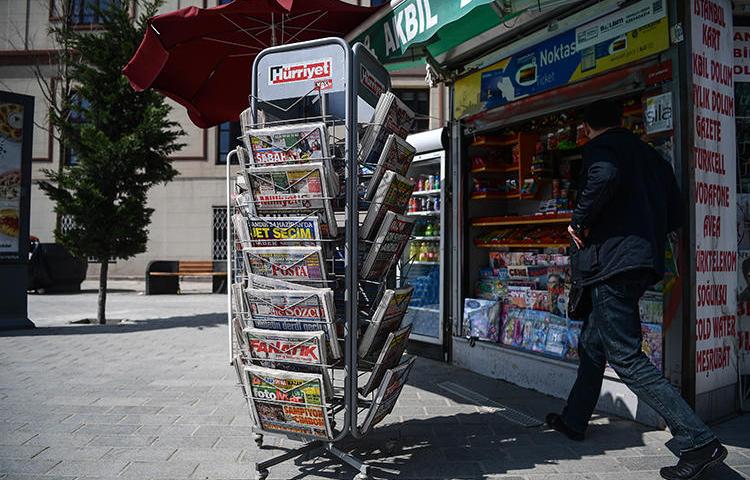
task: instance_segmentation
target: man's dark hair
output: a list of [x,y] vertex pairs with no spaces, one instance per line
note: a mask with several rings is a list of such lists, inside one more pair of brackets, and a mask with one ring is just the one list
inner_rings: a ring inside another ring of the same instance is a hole
[[621,125],[623,112],[622,102],[618,100],[606,99],[608,100],[598,100],[586,106],[583,112],[583,120],[592,128],[596,130],[613,127],[617,127]]

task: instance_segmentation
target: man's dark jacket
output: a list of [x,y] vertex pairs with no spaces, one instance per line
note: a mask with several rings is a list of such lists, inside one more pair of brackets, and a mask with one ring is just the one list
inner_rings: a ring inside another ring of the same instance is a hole
[[589,285],[626,271],[637,269],[645,269],[653,272],[653,282],[658,281],[664,275],[664,259],[667,234],[680,227],[682,206],[677,182],[671,166],[660,154],[625,128],[614,128],[604,132],[588,142],[583,152],[583,179],[573,216],[572,225],[588,231],[583,249],[573,254],[572,265],[574,282],[579,285]]

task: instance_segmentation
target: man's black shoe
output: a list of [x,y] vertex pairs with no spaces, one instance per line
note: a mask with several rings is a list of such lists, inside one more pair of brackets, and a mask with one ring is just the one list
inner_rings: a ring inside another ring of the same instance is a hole
[[576,441],[584,441],[584,434],[573,430],[568,427],[563,421],[560,415],[555,413],[549,413],[546,417],[545,421],[548,426],[557,431],[563,434],[570,439]]
[[727,457],[728,453],[726,449],[717,439],[708,444],[697,449],[687,451],[682,453],[676,466],[661,468],[660,473],[663,478],[669,480],[696,480],[708,469],[720,463]]

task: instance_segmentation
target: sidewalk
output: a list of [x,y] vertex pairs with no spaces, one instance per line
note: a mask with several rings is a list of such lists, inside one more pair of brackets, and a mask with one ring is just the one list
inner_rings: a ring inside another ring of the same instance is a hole
[[[95,311],[96,293],[73,296],[30,296],[30,315],[42,329],[0,333],[0,479],[63,479],[86,478],[161,479],[252,479],[252,462],[276,455],[294,443],[268,436],[268,447],[256,448],[249,431],[249,418],[228,360],[223,296],[204,294],[146,297],[138,295],[139,285],[113,282],[116,289],[109,297],[113,318],[129,318],[130,324],[65,326],[67,320],[90,317]],[[351,446],[371,463],[375,478],[421,479],[590,480],[658,480],[658,468],[676,461],[665,444],[670,435],[617,418],[597,417],[586,442],[576,443],[542,427],[521,426],[561,407],[559,400],[434,361],[419,359],[395,411],[368,438]],[[728,464],[704,479],[750,479],[750,415],[717,425],[716,431],[730,449]],[[325,458],[286,463],[271,469],[271,479],[327,479],[352,478],[355,472]]]

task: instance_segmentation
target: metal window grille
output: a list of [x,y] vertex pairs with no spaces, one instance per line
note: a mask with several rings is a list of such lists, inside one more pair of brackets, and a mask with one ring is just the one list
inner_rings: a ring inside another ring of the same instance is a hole
[[212,256],[213,260],[226,260],[227,256],[227,211],[225,206],[215,206],[213,209],[213,229]]
[[60,222],[60,229],[62,234],[66,233],[75,227],[75,222],[73,216],[69,214],[61,215]]

